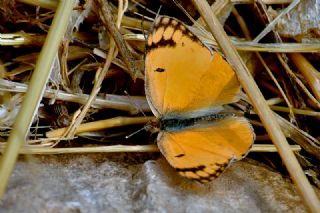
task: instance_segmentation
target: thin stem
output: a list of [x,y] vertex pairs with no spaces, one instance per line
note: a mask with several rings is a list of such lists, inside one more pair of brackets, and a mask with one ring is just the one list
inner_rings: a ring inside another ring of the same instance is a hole
[[[158,146],[154,145],[113,145],[109,146],[105,146],[87,147],[60,148],[37,147],[31,147],[29,146],[25,148],[20,149],[19,154],[42,154],[40,155],[47,154],[69,154],[73,153],[77,154],[82,153],[105,153],[128,152],[159,152]],[[255,144],[250,150],[250,152],[277,152],[277,148],[273,145],[259,144]],[[290,147],[292,151],[300,151],[302,148],[298,145],[291,145]],[[4,151],[0,144],[0,153]]]
[[76,0],[63,0],[65,1],[60,1],[45,42],[38,59],[32,77],[30,81],[30,85],[24,99],[16,119],[11,133],[8,139],[8,145],[0,162],[0,198],[2,198],[9,179],[14,167],[20,148],[24,143],[30,126],[43,94],[45,86],[51,71],[51,66],[58,51],[59,45],[66,30],[69,18],[70,17]]

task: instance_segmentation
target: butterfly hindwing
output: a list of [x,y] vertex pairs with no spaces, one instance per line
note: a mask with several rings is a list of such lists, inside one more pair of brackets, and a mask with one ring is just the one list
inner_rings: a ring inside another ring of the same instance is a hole
[[167,160],[182,176],[202,182],[207,182],[220,175],[224,170],[232,161],[242,159],[247,153],[253,143],[254,137],[252,133],[252,127],[245,118],[234,117],[230,117],[220,121],[209,123],[205,126],[195,126],[181,131],[167,132],[160,132],[158,138],[158,145],[160,150]]
[[228,63],[216,52],[212,52],[190,31],[180,22],[172,18],[162,16],[157,19],[153,30],[148,38],[147,45],[147,50],[145,62],[145,82],[147,98],[156,116],[164,115],[168,116],[171,114],[176,115],[188,113],[205,111],[227,103],[233,102],[237,100],[237,95],[240,90],[240,86],[232,69]]

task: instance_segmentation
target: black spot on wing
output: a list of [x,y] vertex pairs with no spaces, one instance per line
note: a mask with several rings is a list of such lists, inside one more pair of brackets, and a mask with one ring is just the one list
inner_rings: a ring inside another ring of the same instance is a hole
[[173,157],[179,158],[185,156],[185,154],[180,154]]
[[163,68],[158,67],[158,68],[153,71],[158,72],[164,72],[166,70]]

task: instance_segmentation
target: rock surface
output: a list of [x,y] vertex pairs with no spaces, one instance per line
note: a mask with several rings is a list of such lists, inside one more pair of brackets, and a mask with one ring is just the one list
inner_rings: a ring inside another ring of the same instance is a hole
[[281,18],[278,22],[275,29],[279,32],[282,37],[292,38],[300,42],[306,43],[311,42],[319,42],[320,40],[320,0],[303,0],[305,1],[300,1],[300,3],[286,15]]
[[189,181],[179,176],[167,163],[162,157],[157,160],[145,160],[145,158],[150,159],[150,155],[146,154],[111,154],[107,155],[97,154],[88,155],[64,155],[33,157],[27,161],[19,160],[13,174],[6,194],[0,208],[0,212],[51,212],[146,212],[259,212],[307,212],[293,184],[287,179],[252,160],[246,160],[236,163],[229,168],[219,178],[208,184],[201,184]]

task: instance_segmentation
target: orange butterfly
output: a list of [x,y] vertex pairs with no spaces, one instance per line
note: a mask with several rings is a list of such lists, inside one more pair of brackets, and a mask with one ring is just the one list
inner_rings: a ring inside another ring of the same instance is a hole
[[252,127],[244,117],[237,117],[229,113],[223,113],[223,105],[238,101],[238,94],[240,90],[240,85],[233,70],[222,56],[206,47],[200,40],[179,21],[169,17],[161,16],[155,21],[154,28],[148,37],[145,64],[145,89],[148,102],[153,112],[160,122],[160,132],[157,138],[157,143],[161,152],[167,160],[182,176],[202,182],[207,182],[220,175],[225,168],[229,166],[232,161],[242,159],[248,152],[254,141],[254,135]]

